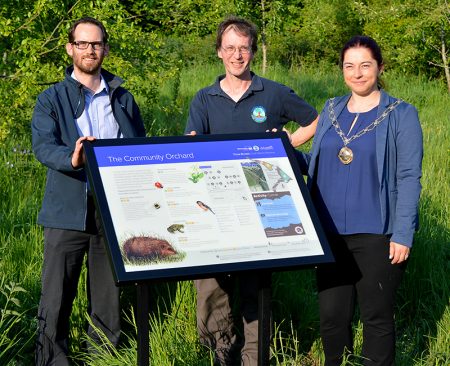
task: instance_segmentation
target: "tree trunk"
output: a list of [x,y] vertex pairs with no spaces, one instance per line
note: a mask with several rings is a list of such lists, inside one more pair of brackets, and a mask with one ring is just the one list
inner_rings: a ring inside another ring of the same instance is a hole
[[266,37],[265,12],[265,0],[261,0],[261,4],[262,24],[261,34],[262,54],[262,74],[264,75],[266,71],[267,65],[267,52]]
[[264,75],[266,71],[267,65],[267,47],[265,41],[263,41],[262,44],[262,74]]
[[450,93],[450,75],[449,64],[447,59],[445,41],[445,33],[443,29],[442,28],[441,37],[441,54],[443,62],[443,65],[447,83],[448,91],[449,95]]

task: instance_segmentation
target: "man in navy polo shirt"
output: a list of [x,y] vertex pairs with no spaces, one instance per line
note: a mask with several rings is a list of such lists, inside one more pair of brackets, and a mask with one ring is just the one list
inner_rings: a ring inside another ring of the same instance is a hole
[[[223,21],[218,27],[216,46],[218,57],[222,59],[225,69],[225,75],[219,76],[214,84],[199,91],[191,103],[188,122],[185,130],[186,134],[211,134],[263,132],[274,129],[281,130],[288,121],[295,121],[301,126],[290,135],[292,145],[296,147],[310,139],[315,134],[318,112],[286,86],[260,77],[250,71],[250,65],[257,48],[257,31],[254,25],[242,18],[230,17]],[[197,292],[197,325],[201,341],[215,351],[216,363],[222,365],[236,365],[234,353],[239,348],[234,330],[231,306],[234,282],[229,275],[219,277],[199,280],[195,281]],[[239,278],[239,284],[245,341],[241,353],[241,365],[250,366],[257,365],[258,351],[258,319],[257,315],[258,295],[258,279],[256,275],[246,275]]]

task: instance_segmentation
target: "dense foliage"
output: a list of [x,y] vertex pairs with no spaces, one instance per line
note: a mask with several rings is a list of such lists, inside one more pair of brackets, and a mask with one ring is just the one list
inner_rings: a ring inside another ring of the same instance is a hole
[[[35,99],[38,93],[50,84],[62,78],[65,65],[70,62],[64,48],[68,29],[73,20],[86,15],[97,17],[104,22],[111,36],[111,53],[104,66],[127,80],[127,86],[137,97],[143,108],[145,119],[150,129],[154,119],[153,109],[159,108],[157,101],[157,90],[187,65],[214,60],[214,32],[219,21],[229,14],[244,16],[254,21],[260,29],[264,59],[269,65],[282,64],[288,67],[315,65],[322,63],[336,63],[339,50],[350,36],[363,33],[373,36],[382,46],[389,67],[405,72],[443,79],[445,66],[449,69],[447,56],[450,30],[450,11],[447,0],[426,0],[418,2],[414,0],[234,0],[230,1],[214,0],[94,0],[12,0],[0,4],[0,107],[2,114],[0,121],[0,144],[8,137],[15,138],[27,131]],[[166,110],[178,109],[177,105],[165,106]],[[262,57],[259,52],[257,62]]]
[[[219,21],[228,14],[237,14],[251,19],[259,26],[267,53],[268,77],[291,86],[319,110],[328,96],[341,94],[346,91],[335,65],[342,45],[351,35],[364,33],[372,36],[381,44],[387,63],[387,82],[393,95],[403,98],[418,108],[424,132],[425,154],[421,208],[421,226],[405,279],[399,292],[397,364],[401,366],[448,365],[450,361],[449,252],[449,194],[448,113],[449,97],[445,91],[444,66],[448,66],[447,52],[450,38],[450,10],[446,0],[207,0],[8,0],[0,4],[0,210],[0,365],[32,365],[36,323],[35,318],[40,292],[40,269],[42,261],[42,230],[35,222],[45,183],[45,170],[34,158],[29,149],[31,115],[38,93],[63,77],[64,68],[70,61],[64,49],[70,24],[79,17],[88,15],[103,20],[110,34],[111,52],[104,67],[126,79],[126,87],[136,95],[150,135],[175,135],[183,132],[190,100],[198,89],[209,84],[222,69],[214,50],[214,32]],[[317,332],[317,308],[313,271],[295,271],[276,275],[273,279],[275,333],[273,348],[278,365],[319,365],[323,357]],[[152,365],[211,365],[211,355],[199,346],[195,326],[195,293],[191,282],[155,287],[151,332]],[[112,354],[99,353],[99,359],[89,360],[83,350],[86,320],[85,278],[83,276],[71,319],[72,354],[87,365],[136,365],[136,336],[132,316],[133,290],[123,291],[124,320],[123,346]],[[357,351],[361,345],[361,325],[355,324]],[[262,55],[258,52],[255,69],[261,73]]]

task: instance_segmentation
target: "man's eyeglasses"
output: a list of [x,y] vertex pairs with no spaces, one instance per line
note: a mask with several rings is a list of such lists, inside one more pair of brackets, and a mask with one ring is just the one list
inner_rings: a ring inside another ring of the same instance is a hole
[[222,47],[226,54],[230,55],[235,53],[236,51],[236,50],[241,54],[248,54],[252,52],[251,47],[244,46],[238,47],[232,46],[228,46],[226,47]]
[[87,49],[90,44],[94,50],[100,50],[104,49],[105,45],[105,43],[101,41],[90,42],[84,41],[75,41],[71,43],[78,49],[83,50]]

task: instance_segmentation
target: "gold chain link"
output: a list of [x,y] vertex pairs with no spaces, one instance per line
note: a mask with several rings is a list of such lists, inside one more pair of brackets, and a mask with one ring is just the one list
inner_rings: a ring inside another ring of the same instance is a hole
[[346,137],[344,133],[340,127],[333,109],[334,103],[335,98],[331,98],[329,104],[329,117],[337,133],[341,138],[345,147],[352,141],[360,137],[366,133],[372,130],[386,118],[402,101],[401,99],[398,99],[393,103],[388,106],[379,117],[374,120],[371,124],[349,138]]

